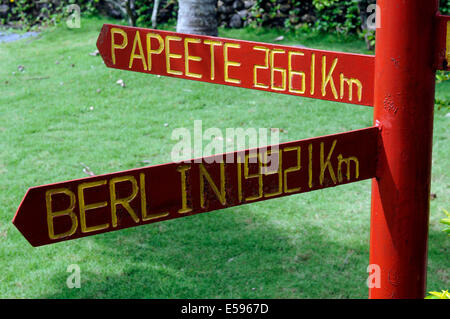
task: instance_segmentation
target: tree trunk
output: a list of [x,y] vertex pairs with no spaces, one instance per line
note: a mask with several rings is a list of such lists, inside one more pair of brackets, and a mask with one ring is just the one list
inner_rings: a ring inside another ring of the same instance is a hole
[[120,11],[122,17],[124,17],[128,18],[128,23],[129,21],[130,26],[136,26],[136,20],[137,18],[135,10],[135,0],[104,0],[108,3],[113,7],[114,7]]
[[192,34],[218,36],[217,23],[217,0],[179,0],[179,6],[177,26],[177,32]]
[[125,3],[125,8],[127,13],[130,26],[136,26],[136,20],[135,11],[134,0],[126,0]]
[[158,9],[160,2],[160,0],[154,0],[154,4],[151,19],[152,24],[152,28],[156,29],[155,28],[157,27],[157,19]]

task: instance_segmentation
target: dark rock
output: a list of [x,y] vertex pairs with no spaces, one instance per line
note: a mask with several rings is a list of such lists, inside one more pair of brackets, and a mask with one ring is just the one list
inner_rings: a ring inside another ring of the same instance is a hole
[[5,18],[7,17],[9,9],[9,6],[4,4],[0,5],[0,17]]
[[233,10],[232,6],[225,5],[221,5],[223,6],[218,7],[218,12],[221,13],[225,14],[229,14],[233,12]]
[[240,10],[244,9],[244,4],[241,0],[237,0],[235,1],[234,1],[233,5],[233,9],[237,11]]
[[292,14],[289,18],[291,24],[295,25],[296,24],[300,22],[300,18],[298,16],[294,16]]
[[244,1],[244,6],[247,10],[248,9],[255,5],[256,2],[253,0],[246,0],[248,1]]
[[308,23],[312,23],[316,21],[316,18],[312,15],[308,14],[304,14],[301,18],[301,21],[304,22]]
[[108,1],[103,1],[99,8],[99,13],[105,15],[106,15],[115,19],[119,19],[123,18],[122,13],[122,12],[115,7],[115,5]]
[[229,24],[231,28],[241,28],[243,24],[241,16],[238,14],[234,14],[231,18],[230,23],[231,24]]
[[290,9],[291,9],[291,5],[287,4],[284,4],[280,6],[280,11],[284,13],[289,13]]
[[248,10],[244,9],[245,10],[241,10],[236,13],[243,19],[245,19],[249,14]]

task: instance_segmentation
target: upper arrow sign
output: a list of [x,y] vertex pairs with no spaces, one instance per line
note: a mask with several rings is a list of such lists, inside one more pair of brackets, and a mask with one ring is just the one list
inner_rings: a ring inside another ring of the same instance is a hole
[[295,47],[205,36],[183,34],[165,31],[104,24],[97,42],[98,49],[107,67],[120,69],[240,87],[340,102],[372,106],[374,90],[374,56],[332,52]]

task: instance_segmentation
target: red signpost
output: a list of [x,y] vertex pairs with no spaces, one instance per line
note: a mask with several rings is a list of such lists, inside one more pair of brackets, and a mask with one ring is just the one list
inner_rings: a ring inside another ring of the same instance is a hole
[[270,146],[264,149],[243,151],[197,159],[182,163],[172,163],[31,188],[27,192],[13,220],[14,224],[33,246],[38,246],[230,207],[373,178],[371,226],[370,263],[379,266],[381,282],[369,289],[369,298],[423,298],[425,293],[435,78],[435,69],[450,70],[450,18],[437,14],[438,1],[411,0],[407,1],[379,0],[376,56],[339,53],[293,47],[105,24],[96,44],[106,65],[113,68],[174,77],[347,103],[374,106],[375,127],[328,136]]
[[435,93],[435,71],[433,64],[437,21],[436,16],[438,5],[438,0],[420,1],[403,1],[379,0],[381,25],[377,32],[374,121],[380,125],[381,132],[379,146],[377,177],[373,182],[372,199],[370,263],[379,265],[381,272],[381,286],[369,289],[370,298],[423,298],[425,293],[430,189],[434,99]]

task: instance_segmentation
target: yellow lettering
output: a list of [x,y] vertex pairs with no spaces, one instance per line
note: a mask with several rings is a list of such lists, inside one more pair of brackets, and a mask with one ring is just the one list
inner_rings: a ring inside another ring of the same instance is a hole
[[312,53],[311,62],[311,85],[310,94],[313,95],[314,95],[315,91],[315,68],[316,70],[315,63],[315,55],[316,54]]
[[189,70],[189,61],[195,61],[199,62],[202,61],[202,58],[197,56],[190,56],[189,53],[189,44],[192,43],[197,43],[195,44],[202,43],[200,39],[189,38],[185,38],[184,40],[185,60],[185,75],[189,77],[198,78],[202,78],[202,74],[192,73]]
[[[281,68],[278,68],[274,67],[275,54],[283,54],[286,52],[283,50],[279,49],[275,49],[271,51],[271,89],[277,91],[282,91],[286,90],[286,70]],[[280,87],[275,86],[275,71],[280,72],[282,75],[282,86]]]
[[[155,54],[161,54],[161,53],[164,49],[164,42],[162,38],[159,34],[153,33],[147,33],[146,36],[147,53],[148,65],[148,70],[151,71],[152,69],[152,55]],[[159,46],[157,49],[152,49],[151,44],[151,39],[154,38],[158,40]]]
[[[62,238],[70,236],[74,234],[77,228],[78,224],[78,219],[73,211],[75,207],[76,199],[75,194],[66,188],[61,188],[57,189],[47,190],[45,194],[46,202],[47,220],[48,228],[48,232],[49,238],[53,240]],[[52,212],[52,196],[57,194],[64,194],[68,196],[70,200],[70,203],[68,208],[62,211]],[[72,224],[70,229],[66,232],[59,234],[55,234],[54,229],[53,219],[62,216],[69,216]]]
[[237,171],[238,189],[238,198],[240,203],[241,203],[243,198],[242,191],[242,173],[241,168],[242,158],[238,153],[237,155]]
[[[120,176],[122,177],[117,177],[110,180],[109,189],[110,187],[110,202],[111,206],[112,226],[117,228],[117,205],[122,205],[136,223],[139,223],[139,219],[133,209],[131,208],[130,203],[136,196],[138,193],[138,188],[136,179],[132,176]],[[128,182],[126,181],[131,182],[132,186],[132,194],[127,197],[123,198],[117,198],[116,189],[116,184],[124,182]]]
[[78,186],[78,195],[79,203],[80,221],[81,231],[84,233],[92,232],[108,228],[109,224],[108,223],[104,224],[87,227],[86,224],[86,211],[89,210],[105,207],[108,205],[106,201],[85,205],[84,190],[87,188],[97,187],[105,184],[108,182],[105,180],[101,180],[99,181],[91,182],[87,183],[83,183]]
[[[112,61],[115,66],[116,62],[116,58],[115,51],[117,49],[123,49],[127,46],[128,42],[128,38],[127,35],[124,30],[123,30],[119,28],[111,28],[110,33],[111,31],[111,53]],[[116,44],[115,41],[115,34],[120,34],[123,38],[122,44]]]
[[328,74],[326,72],[326,56],[323,56],[322,61],[322,96],[326,96],[326,88],[328,84],[329,83],[331,87],[333,95],[334,95],[335,99],[338,99],[338,96],[334,82],[334,80],[332,76],[336,66],[338,62],[338,58],[335,58]]
[[[271,197],[276,196],[282,194],[283,190],[283,186],[282,163],[282,152],[278,151],[274,154],[278,154],[278,169],[269,173],[267,165],[268,163],[267,156],[273,154],[272,150],[268,150],[265,154],[265,159],[262,168],[264,168],[264,175],[269,175],[278,174],[278,189],[276,192],[270,193],[266,193],[265,192],[264,197]],[[273,163],[270,164],[273,165]]]
[[154,219],[156,219],[168,216],[170,214],[167,212],[165,212],[153,214],[148,214],[147,211],[147,201],[146,194],[145,179],[145,175],[144,173],[140,173],[140,187],[141,207],[141,213],[142,221],[146,221]]
[[324,177],[325,171],[328,168],[329,173],[334,184],[338,183],[337,182],[335,174],[333,168],[331,164],[331,157],[335,147],[337,143],[337,140],[334,140],[332,144],[331,150],[329,152],[326,160],[324,163],[324,144],[325,143],[321,142],[320,147],[320,185],[322,186],[324,181]]
[[[245,179],[258,178],[258,195],[256,195],[245,198],[246,201],[253,201],[262,198],[263,194],[263,175],[261,174],[261,170],[262,166],[259,157],[258,153],[251,153],[246,155],[245,156],[244,171],[244,175]],[[258,168],[258,172],[255,174],[249,174],[249,160],[250,158],[254,158],[256,157],[257,158]]]
[[192,208],[188,207],[187,204],[187,196],[186,177],[186,171],[192,168],[188,165],[184,165],[177,168],[177,171],[180,172],[181,176],[181,186],[182,204],[182,208],[177,213],[184,214],[192,211]]
[[231,48],[240,48],[240,44],[229,43],[225,43],[224,48],[224,81],[227,82],[231,83],[240,84],[241,82],[240,80],[231,78],[229,76],[229,68],[230,66],[235,67],[240,67],[241,63],[229,60],[229,54],[228,49]]
[[[136,31],[136,33],[133,44],[132,52],[130,56],[129,67],[131,69],[134,59],[140,59],[142,62],[144,70],[147,70],[147,65],[146,63],[144,54],[140,37],[140,35],[139,31]],[[136,54],[136,45],[138,45],[140,54]]]
[[220,164],[220,192],[218,189],[210,175],[205,168],[203,164],[199,164],[200,176],[200,197],[201,207],[205,209],[204,180],[205,177],[212,189],[216,196],[219,200],[222,205],[226,205],[225,181],[225,165],[222,161]]
[[[298,52],[293,52],[289,51],[288,54],[288,60],[289,88],[289,92],[294,93],[300,94],[304,94],[306,90],[306,76],[304,72],[294,71],[292,69],[292,56],[304,56],[304,53]],[[293,84],[293,78],[296,74],[297,75],[301,77],[302,81],[302,85],[300,90],[294,89]]]
[[313,176],[312,165],[313,161],[312,160],[313,150],[313,146],[314,145],[310,144],[308,146],[309,159],[308,168],[308,185],[311,190],[312,186],[312,182]]
[[450,66],[450,21],[448,21],[447,24],[447,30],[446,47],[446,51],[447,65]]
[[345,84],[346,82],[349,88],[349,101],[352,101],[353,97],[353,84],[357,85],[358,91],[357,93],[358,97],[358,101],[360,102],[362,98],[362,91],[363,87],[361,83],[358,79],[352,79],[354,78],[349,79],[345,78],[343,73],[341,73],[340,76],[340,99],[343,99],[344,95],[345,88]]
[[211,80],[214,80],[215,78],[215,54],[214,47],[217,46],[222,46],[222,43],[218,41],[209,40],[205,40],[204,43],[205,44],[210,45],[211,66]]
[[287,175],[288,173],[293,172],[300,171],[301,167],[301,148],[302,147],[298,146],[296,147],[291,147],[285,148],[284,147],[283,152],[296,151],[297,153],[297,165],[293,167],[287,168],[289,169],[284,170],[284,192],[287,193],[291,193],[300,191],[301,189],[300,187],[288,189]]
[[170,50],[170,41],[180,41],[183,39],[182,38],[174,36],[166,36],[165,41],[166,64],[166,73],[176,75],[180,75],[184,74],[180,71],[174,70],[172,70],[170,64],[170,60],[171,58],[178,59],[182,58],[182,56],[178,54],[171,53]]
[[270,88],[268,87],[270,86],[259,83],[258,84],[257,76],[257,72],[259,69],[266,70],[269,68],[269,57],[270,49],[260,46],[256,46],[252,49],[259,51],[264,51],[265,53],[265,64],[263,65],[257,65],[255,64],[254,68],[254,72],[253,77],[254,87],[261,88]]
[[338,180],[339,182],[343,182],[342,171],[342,163],[346,163],[346,173],[347,181],[350,181],[351,175],[350,169],[351,167],[350,165],[352,160],[355,164],[355,178],[358,179],[359,177],[359,160],[355,157],[343,158],[342,154],[338,154]]

